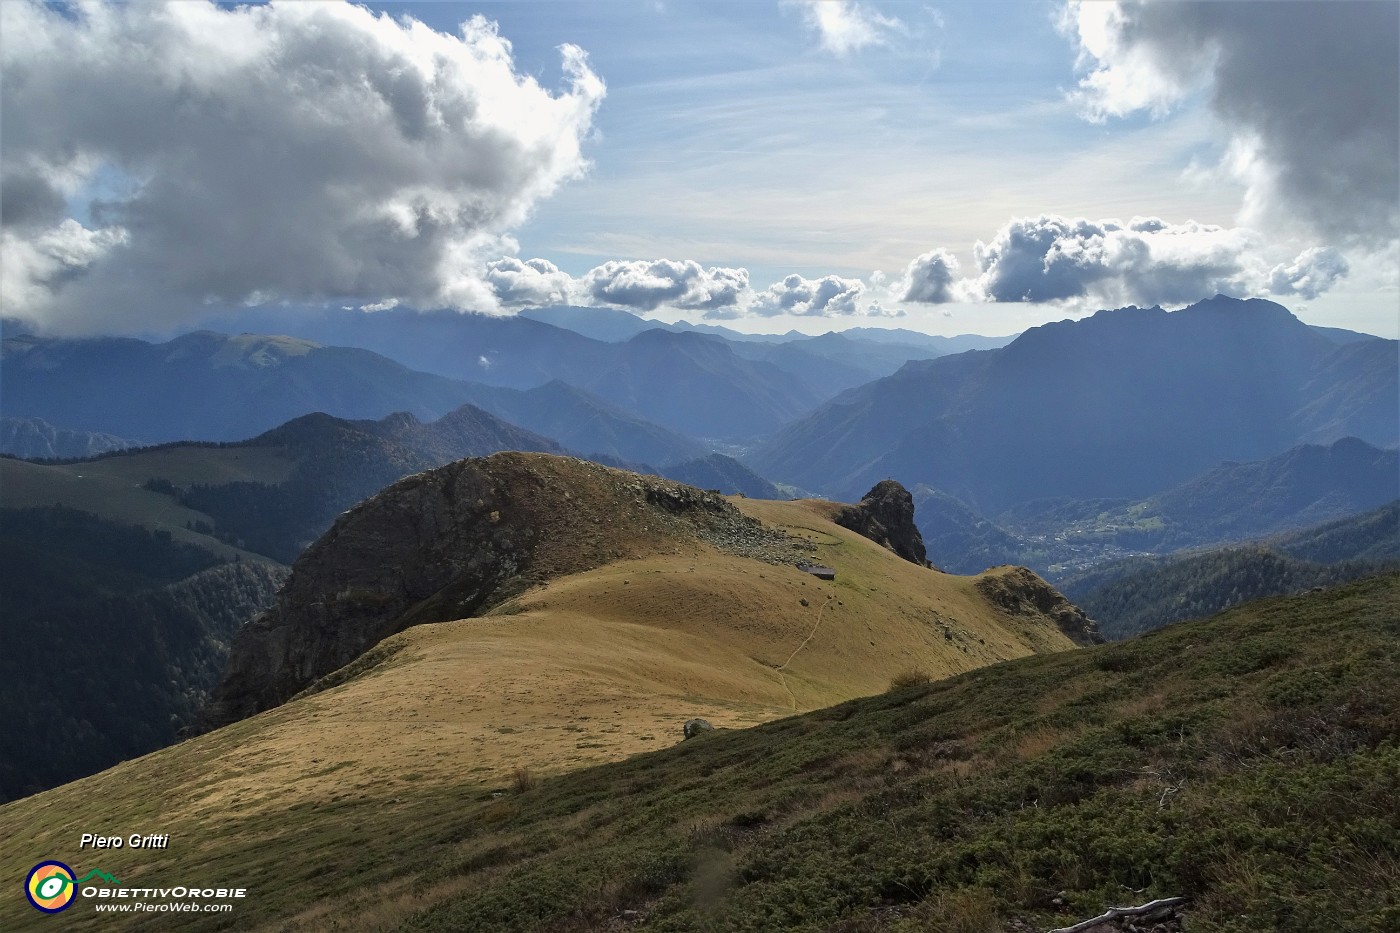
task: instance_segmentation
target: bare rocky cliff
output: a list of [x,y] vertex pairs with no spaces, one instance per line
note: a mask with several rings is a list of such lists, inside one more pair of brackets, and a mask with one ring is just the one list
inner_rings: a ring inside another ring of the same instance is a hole
[[904,559],[921,566],[930,567],[921,533],[914,522],[915,507],[911,493],[897,481],[887,479],[876,484],[862,499],[858,505],[846,508],[835,516],[835,521],[892,551]]

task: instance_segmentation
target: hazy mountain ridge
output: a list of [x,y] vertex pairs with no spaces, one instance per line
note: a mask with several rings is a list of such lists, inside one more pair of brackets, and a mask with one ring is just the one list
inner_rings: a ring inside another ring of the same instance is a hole
[[135,441],[105,433],[57,428],[41,419],[0,417],[0,453],[26,459],[75,459],[89,457],[138,445]]
[[655,424],[562,381],[556,380],[527,390],[475,384],[468,389],[472,403],[511,423],[554,439],[570,449],[589,455],[598,454],[629,462],[667,464],[703,456],[706,452],[704,445],[689,437]]
[[321,346],[290,338],[195,332],[158,345],[125,338],[60,339],[19,337],[4,340],[0,381],[7,415],[39,418],[83,430],[101,431],[150,443],[184,440],[239,441],[311,411],[326,411],[345,418],[381,417],[401,409],[429,419],[449,412],[466,400],[462,386],[450,379],[416,371],[368,350]]
[[157,345],[129,338],[64,339],[21,336],[5,339],[1,384],[8,414],[154,442],[177,440],[231,440],[247,437],[309,411],[325,411],[344,418],[377,418],[406,410],[423,420],[439,417],[483,392],[464,380],[525,390],[561,381],[668,430],[693,437],[739,438],[764,433],[813,409],[825,396],[804,379],[763,360],[745,360],[722,338],[697,333],[648,330],[621,344],[603,343],[534,321],[454,314],[395,318],[404,332],[383,329],[388,322],[369,315],[352,330],[384,339],[382,349],[428,371],[420,371],[372,350],[316,344],[305,338],[196,332]]
[[699,458],[672,464],[662,468],[659,474],[675,481],[706,490],[717,490],[724,494],[737,494],[759,499],[780,499],[785,498],[774,485],[733,458],[722,454],[715,453]]
[[[397,309],[373,314],[249,315],[243,324],[294,333],[321,343],[371,348],[414,369],[453,379],[526,390],[559,380],[674,431],[698,437],[742,437],[766,431],[811,409],[822,400],[804,381],[781,369],[739,356],[728,339],[691,329],[668,330],[651,323],[619,342],[600,340],[522,315],[502,317],[446,311],[424,312]],[[626,313],[587,308],[589,318],[624,322]],[[733,418],[721,418],[714,412],[734,403]],[[629,323],[618,334],[633,330]]]
[[743,360],[728,342],[714,336],[692,333],[648,330],[617,346],[617,353],[603,368],[579,378],[577,385],[663,426],[700,438],[742,438],[764,434],[812,410],[822,398],[802,382],[769,362]]
[[750,463],[776,482],[792,482],[846,497],[884,475],[899,475],[944,491],[991,514],[1038,497],[1144,497],[1180,482],[1220,461],[1262,459],[1305,440],[1332,440],[1350,433],[1381,446],[1395,443],[1400,419],[1394,341],[1364,341],[1338,346],[1273,302],[1220,297],[1175,312],[1127,308],[1031,329],[1003,348],[909,363],[894,375],[843,394],[782,431],[749,456]]

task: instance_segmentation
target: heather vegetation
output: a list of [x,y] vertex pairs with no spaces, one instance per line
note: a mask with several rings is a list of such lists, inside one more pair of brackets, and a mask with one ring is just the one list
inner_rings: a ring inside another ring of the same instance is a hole
[[1302,597],[1270,600],[1123,644],[1017,661],[740,732],[717,733],[656,754],[552,780],[485,805],[442,844],[427,883],[451,883],[454,894],[408,921],[411,930],[593,929],[631,909],[656,930],[985,930],[1017,917],[1041,929],[1097,914],[1107,905],[1169,895],[1189,897],[1191,930],[1393,930],[1400,921],[1400,816],[1393,804],[1400,791],[1400,622],[1394,614],[1400,578],[1394,575]]

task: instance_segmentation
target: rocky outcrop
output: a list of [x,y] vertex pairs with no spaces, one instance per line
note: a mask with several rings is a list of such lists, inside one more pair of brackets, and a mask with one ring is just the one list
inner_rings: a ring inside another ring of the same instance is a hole
[[412,625],[471,617],[551,577],[584,571],[618,559],[644,556],[700,540],[730,552],[790,564],[784,536],[741,514],[721,496],[655,477],[645,477],[566,457],[511,452],[462,461],[405,478],[347,512],[298,559],[274,607],[238,633],[224,678],[213,694],[203,717],[203,727],[214,728],[279,704],[322,677],[346,665],[381,640]]
[[1065,635],[1078,645],[1085,646],[1104,643],[1106,639],[1098,630],[1096,623],[1044,580],[1032,571],[1023,567],[1006,567],[1003,572],[985,574],[977,583],[978,590],[991,602],[1012,615],[1035,615],[1048,616]]
[[930,567],[922,537],[914,521],[914,503],[911,493],[895,480],[883,480],[875,485],[862,499],[858,505],[846,508],[837,514],[835,521],[892,551],[904,559],[922,566]]

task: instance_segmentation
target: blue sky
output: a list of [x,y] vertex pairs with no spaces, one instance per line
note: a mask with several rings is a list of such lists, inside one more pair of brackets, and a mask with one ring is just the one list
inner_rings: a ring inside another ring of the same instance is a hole
[[[813,331],[876,325],[995,335],[1121,303],[1181,305],[1218,291],[1275,298],[1313,322],[1400,336],[1394,138],[1396,39],[1384,34],[1400,5],[1388,3],[1120,3],[708,2],[371,3],[371,14],[312,3],[257,9],[187,3],[54,16],[26,4],[5,4],[4,68],[40,77],[5,87],[7,204],[39,205],[63,194],[67,215],[7,211],[6,266],[24,271],[4,297],[63,330],[178,325],[197,309],[266,303],[443,306],[503,313],[544,298],[610,305],[665,319],[708,317],[746,331]],[[425,113],[467,115],[428,132],[408,126]],[[73,126],[47,129],[57,99],[71,103]],[[185,75],[176,94],[164,73]],[[496,112],[477,126],[475,106]],[[113,311],[89,311],[95,294]],[[69,50],[55,63],[44,46]]]
[[[844,56],[830,53],[796,6],[773,3],[612,2],[600,4],[517,2],[477,4],[387,4],[378,8],[451,31],[466,8],[496,20],[524,70],[548,85],[558,77],[557,46],[568,41],[584,48],[609,89],[587,150],[593,170],[549,199],[518,232],[522,256],[544,256],[575,276],[610,258],[686,257],[705,265],[743,266],[759,284],[791,274],[866,277],[877,269],[893,275],[916,254],[941,245],[971,266],[973,246],[1015,216],[1050,214],[1126,220],[1136,215],[1233,227],[1240,212],[1244,185],[1212,170],[1228,149],[1199,92],[1161,118],[1141,112],[1097,125],[1085,120],[1069,96],[1082,75],[1073,42],[1058,25],[1064,6],[1054,3],[867,3],[866,8],[900,20],[909,31]],[[950,333],[970,329],[1001,332],[1065,316],[1063,306],[976,304],[934,310],[905,306],[922,329]],[[1396,294],[1340,291],[1305,303],[1282,298],[1320,322],[1396,332]],[[815,332],[830,328],[830,319],[787,319],[780,323]],[[762,319],[730,325],[765,331],[773,322]]]

